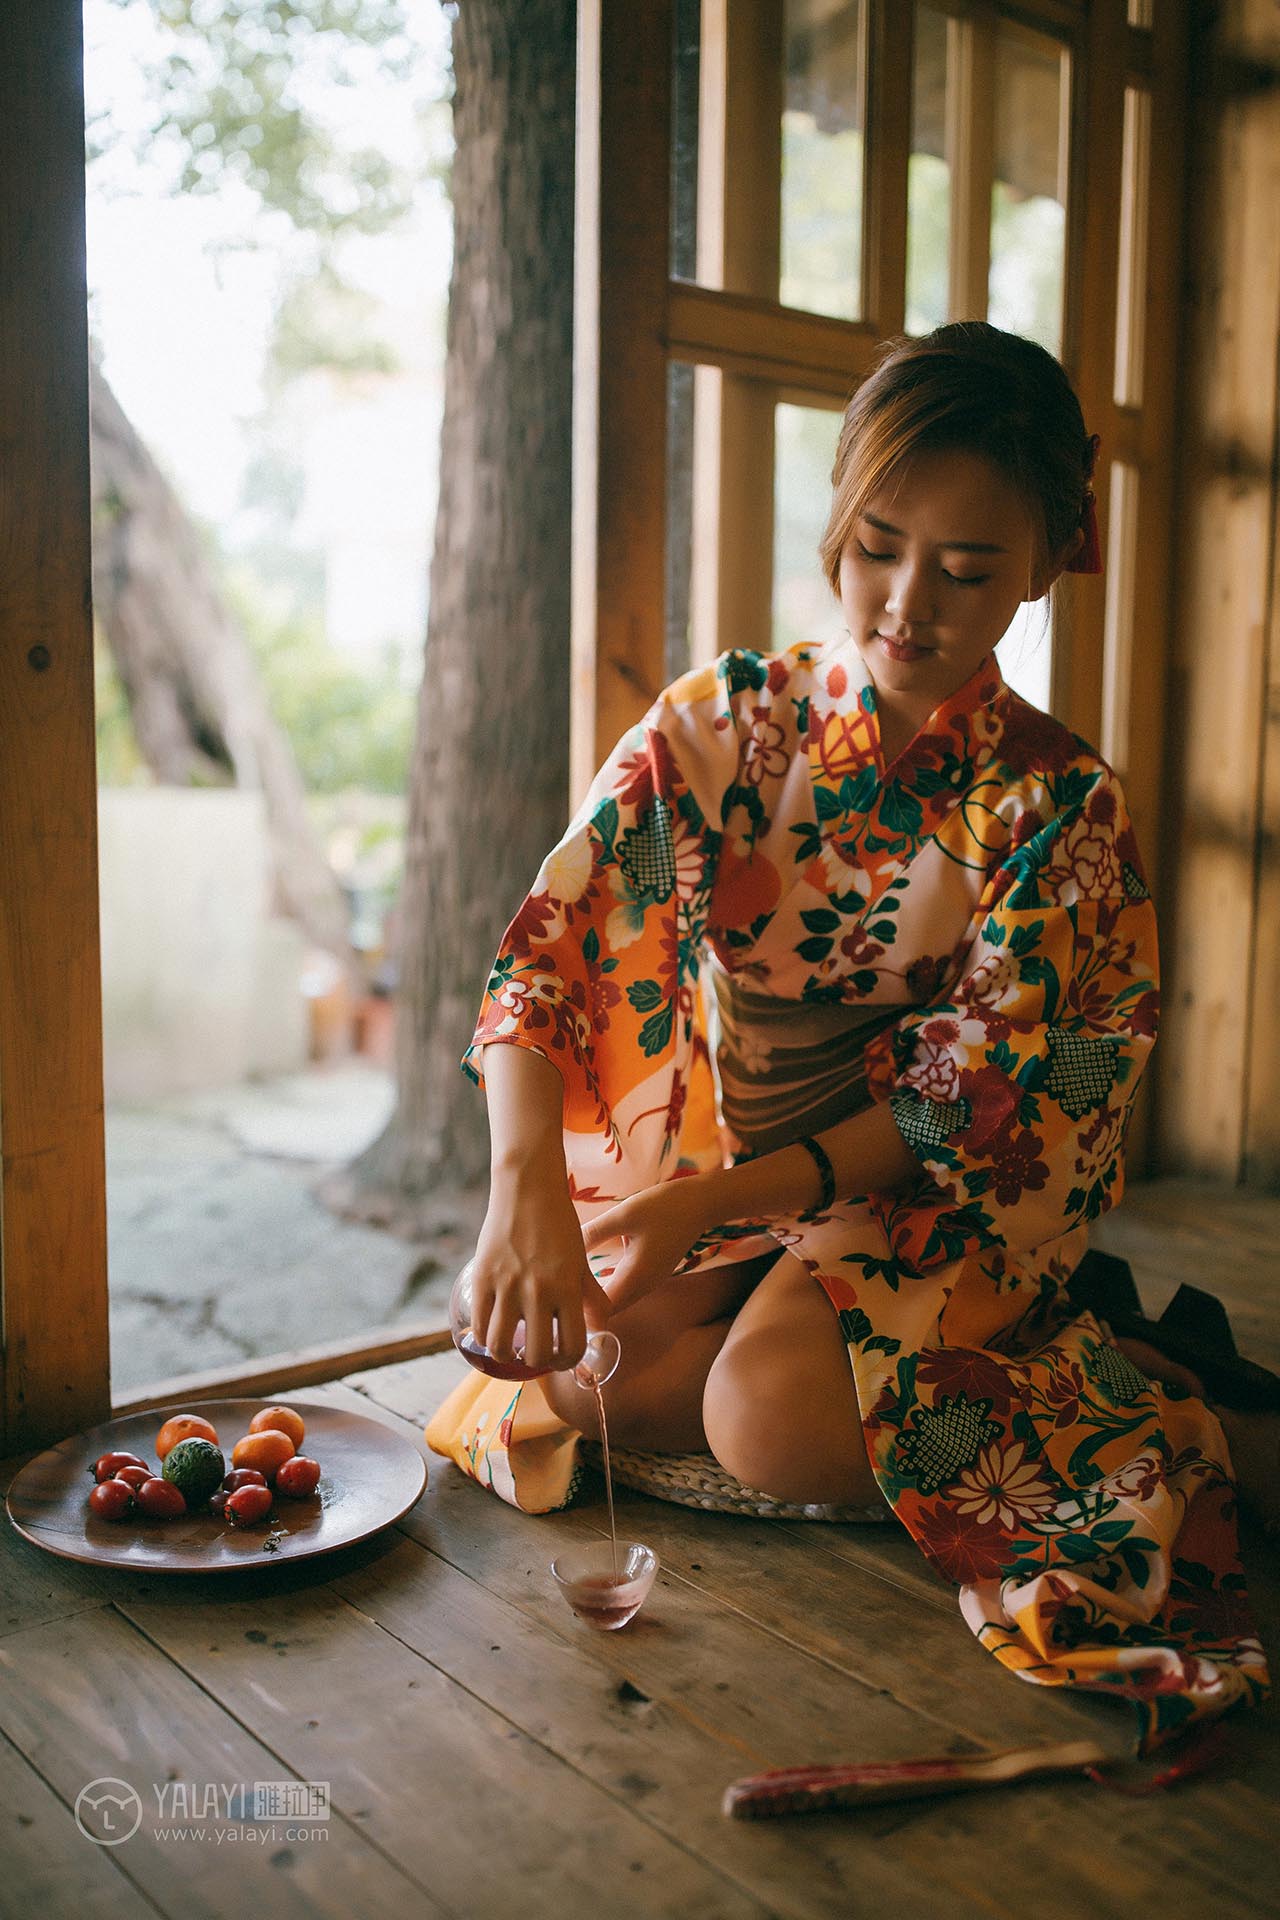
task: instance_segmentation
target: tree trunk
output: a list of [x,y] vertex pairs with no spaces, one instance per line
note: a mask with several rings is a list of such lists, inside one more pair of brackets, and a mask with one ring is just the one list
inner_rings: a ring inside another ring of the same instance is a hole
[[499,937],[567,821],[575,32],[574,0],[466,0],[454,20],[454,255],[450,291],[439,489],[424,671],[413,765],[402,907],[396,1113],[379,1141],[322,1192],[342,1212],[411,1233],[427,1217],[432,1188],[480,1183],[488,1166],[484,1097],[459,1069]]
[[297,920],[315,944],[337,955],[354,981],[359,967],[349,943],[347,905],[306,812],[304,787],[290,745],[271,714],[248,642],[222,600],[197,530],[117,401],[96,363],[90,367],[94,614],[124,686],[138,747],[159,782],[185,787],[227,785],[263,790],[275,883],[274,909]]

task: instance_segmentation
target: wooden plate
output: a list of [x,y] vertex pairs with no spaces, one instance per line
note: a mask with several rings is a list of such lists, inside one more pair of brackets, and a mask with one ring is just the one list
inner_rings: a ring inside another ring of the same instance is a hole
[[[401,1517],[420,1496],[427,1482],[426,1460],[410,1439],[372,1418],[293,1395],[288,1402],[246,1398],[198,1402],[118,1418],[68,1438],[30,1460],[12,1481],[5,1506],[16,1529],[37,1546],[71,1560],[144,1572],[204,1573],[303,1559],[359,1542]],[[179,1411],[198,1413],[213,1423],[230,1467],[231,1449],[263,1407],[280,1404],[296,1406],[307,1426],[301,1452],[321,1463],[322,1475],[315,1495],[301,1501],[275,1495],[271,1516],[259,1526],[240,1529],[204,1510],[168,1521],[131,1514],[118,1523],[101,1520],[87,1507],[94,1461],[109,1450],[131,1451],[157,1466],[154,1444],[164,1419]]]

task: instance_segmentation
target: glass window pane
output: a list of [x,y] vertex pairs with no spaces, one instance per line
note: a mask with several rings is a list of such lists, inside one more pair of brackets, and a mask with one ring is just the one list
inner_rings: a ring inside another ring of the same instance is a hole
[[1048,712],[1050,703],[1053,645],[1050,602],[1046,599],[1020,605],[1009,628],[998,644],[997,655],[1002,675],[1009,686],[1036,707]]
[[948,316],[948,289],[951,180],[946,154],[947,58],[947,16],[933,6],[918,4],[916,8],[911,151],[908,178],[906,330],[917,335],[945,322]]
[[1119,405],[1141,405],[1145,335],[1145,305],[1150,147],[1150,96],[1145,89],[1130,87],[1125,91],[1118,275],[1117,280],[1117,319],[1114,397]]
[[1002,20],[996,43],[996,125],[988,315],[993,324],[1032,338],[1055,354],[1060,352],[1065,252],[1067,52],[1054,38]]
[[1111,466],[1105,580],[1103,703],[1101,751],[1123,777],[1129,768],[1131,673],[1139,492],[1138,470],[1127,463],[1113,462]]
[[861,315],[867,0],[781,0],[781,4],[738,6],[705,15],[698,0],[675,0],[672,80],[672,225],[669,254],[672,275],[841,318]]
[[837,410],[780,403],[775,414],[773,617],[773,647],[778,651],[802,640],[811,642],[840,635],[844,626],[841,610],[823,575],[818,548],[831,503],[831,477],[842,414]]
[[697,234],[697,178],[699,119],[701,0],[674,0],[673,27],[671,195],[670,272],[673,277],[695,279]]
[[784,304],[851,320],[860,314],[865,114],[865,6],[862,0],[784,0],[780,298]]

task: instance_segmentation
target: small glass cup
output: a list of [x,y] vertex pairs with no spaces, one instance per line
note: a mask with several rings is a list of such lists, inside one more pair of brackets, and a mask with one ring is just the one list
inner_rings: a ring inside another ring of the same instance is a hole
[[[455,1345],[472,1366],[493,1377],[510,1380],[530,1380],[564,1368],[563,1362],[535,1368],[526,1364],[523,1357],[525,1326],[523,1319],[517,1323],[513,1343],[514,1359],[496,1359],[482,1342],[473,1325],[473,1295],[472,1288],[474,1260],[460,1271],[451,1293],[449,1308],[450,1328]],[[590,1333],[583,1356],[573,1368],[573,1376],[578,1385],[589,1392],[604,1385],[612,1376],[619,1364],[621,1348],[617,1335],[606,1329]]]
[[641,1608],[652,1587],[660,1562],[651,1548],[639,1542],[617,1542],[618,1578],[614,1578],[611,1540],[604,1538],[564,1550],[551,1564],[551,1570],[564,1597],[574,1613],[592,1627],[602,1630],[615,1630],[625,1625]]

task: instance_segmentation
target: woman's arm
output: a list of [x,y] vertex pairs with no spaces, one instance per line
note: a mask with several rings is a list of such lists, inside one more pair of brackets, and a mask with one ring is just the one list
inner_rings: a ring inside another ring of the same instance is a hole
[[[592,1251],[622,1237],[625,1248],[610,1272],[608,1295],[615,1310],[639,1298],[674,1273],[694,1243],[717,1224],[740,1219],[799,1214],[819,1205],[823,1184],[815,1159],[798,1143],[726,1169],[669,1180],[621,1202],[593,1220],[584,1231],[584,1245]],[[887,1105],[877,1104],[814,1136],[832,1162],[837,1200],[872,1191],[893,1190],[918,1177],[922,1166],[907,1146]]]
[[[764,1215],[787,1215],[816,1207],[821,1197],[822,1180],[813,1156],[801,1145],[792,1145],[705,1176],[708,1225]],[[895,1189],[920,1176],[921,1163],[906,1145],[887,1102],[873,1105],[813,1136],[832,1163],[837,1200],[858,1193]]]
[[500,1358],[510,1358],[517,1321],[526,1321],[525,1358],[532,1367],[547,1366],[555,1350],[553,1319],[559,1320],[559,1363],[570,1366],[580,1359],[586,1344],[584,1301],[592,1308],[592,1325],[603,1325],[611,1306],[587,1266],[580,1225],[570,1196],[562,1133],[564,1084],[558,1069],[532,1049],[512,1043],[488,1043],[483,1052],[491,1142],[491,1180],[488,1210],[478,1238],[473,1278],[474,1326],[483,1343]]

